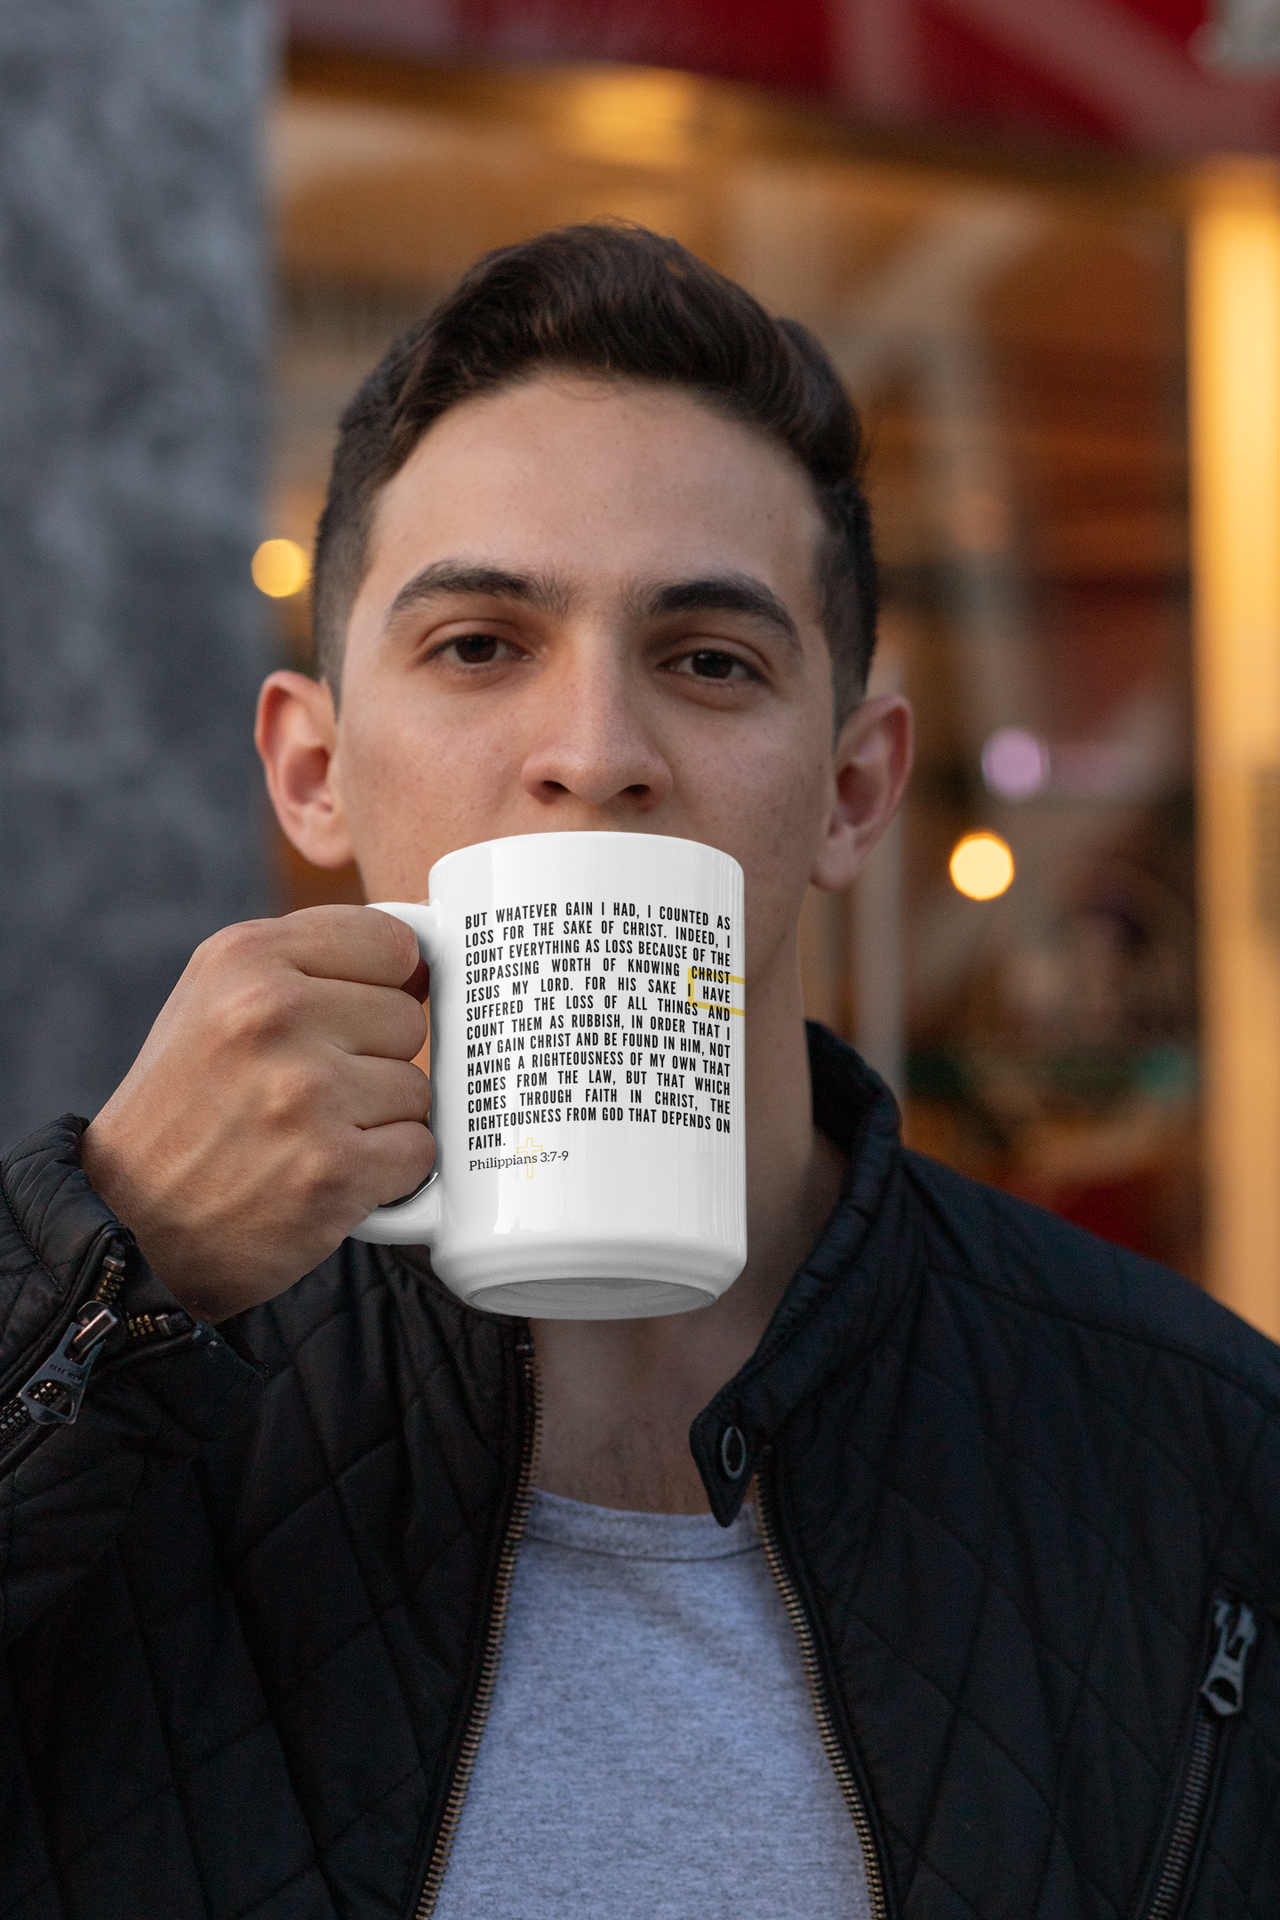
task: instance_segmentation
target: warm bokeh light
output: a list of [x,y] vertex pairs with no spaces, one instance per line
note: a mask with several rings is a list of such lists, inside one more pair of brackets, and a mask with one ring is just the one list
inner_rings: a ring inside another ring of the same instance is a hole
[[1240,160],[1207,163],[1199,176],[1188,248],[1193,529],[1196,625],[1200,973],[1205,1073],[1206,1265],[1210,1291],[1273,1338],[1280,1338],[1280,1087],[1280,914],[1274,802],[1280,758],[1280,272],[1280,167]]
[[1006,842],[993,832],[980,831],[965,835],[953,849],[949,863],[950,878],[959,892],[975,900],[995,899],[1006,891],[1014,878],[1015,868],[1012,854]]
[[299,544],[287,538],[271,538],[261,543],[253,555],[251,569],[253,581],[260,591],[272,598],[287,597],[301,590],[308,582],[311,570],[309,556]]

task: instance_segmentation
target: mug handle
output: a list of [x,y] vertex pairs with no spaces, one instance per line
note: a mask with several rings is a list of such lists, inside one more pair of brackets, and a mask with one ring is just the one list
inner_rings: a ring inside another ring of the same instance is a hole
[[[437,1160],[425,1184],[406,1199],[375,1209],[351,1234],[351,1238],[377,1244],[426,1244],[441,1224],[443,1212],[443,1189]],[[390,914],[410,927],[417,939],[420,955],[433,970],[441,955],[441,930],[439,908],[431,903],[371,902],[375,910]]]

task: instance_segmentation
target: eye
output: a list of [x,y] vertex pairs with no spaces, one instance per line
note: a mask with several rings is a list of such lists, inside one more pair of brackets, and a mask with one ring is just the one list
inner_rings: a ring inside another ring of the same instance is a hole
[[745,661],[724,650],[703,648],[684,656],[672,664],[672,670],[679,674],[708,681],[724,683],[740,683],[758,677]]
[[477,633],[458,637],[448,642],[438,650],[440,656],[452,655],[457,662],[465,666],[477,666],[490,664],[510,653],[509,644],[490,634]]

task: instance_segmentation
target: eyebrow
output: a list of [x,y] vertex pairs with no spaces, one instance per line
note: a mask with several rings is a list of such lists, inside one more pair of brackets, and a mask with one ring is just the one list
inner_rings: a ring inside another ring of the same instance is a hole
[[[802,648],[797,624],[781,599],[764,583],[746,574],[729,573],[631,588],[626,597],[626,609],[631,618],[639,620],[691,613],[738,613],[769,627],[797,654]],[[391,605],[384,624],[389,627],[403,614],[432,599],[446,595],[473,596],[518,603],[555,617],[567,617],[577,598],[570,583],[556,574],[510,572],[504,569],[445,560],[427,565],[401,588]]]
[[552,574],[519,574],[496,568],[443,560],[423,568],[399,590],[389,609],[383,626],[390,626],[397,618],[425,602],[444,595],[475,596],[520,603],[550,615],[563,617],[572,609],[573,593],[567,582]]
[[796,652],[800,651],[801,642],[796,622],[780,598],[761,582],[748,575],[734,573],[669,583],[640,591],[632,600],[633,611],[644,617],[703,612],[728,612],[746,616],[772,628]]

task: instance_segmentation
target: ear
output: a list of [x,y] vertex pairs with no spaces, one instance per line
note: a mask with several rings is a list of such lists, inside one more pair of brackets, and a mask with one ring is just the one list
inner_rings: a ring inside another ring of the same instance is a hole
[[833,892],[848,885],[862,867],[899,805],[912,764],[912,711],[900,695],[886,695],[864,701],[846,720],[836,741],[833,766],[834,794],[810,877],[818,888]]
[[352,861],[353,851],[335,775],[336,722],[330,687],[294,671],[277,671],[269,676],[260,692],[254,740],[265,769],[268,790],[283,831],[305,859],[317,867],[336,868]]

